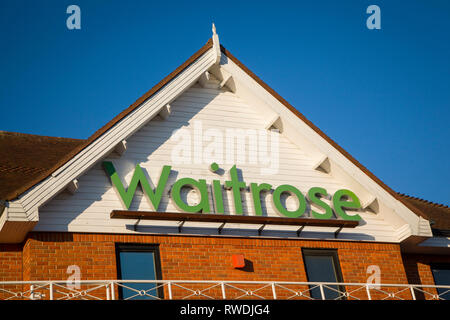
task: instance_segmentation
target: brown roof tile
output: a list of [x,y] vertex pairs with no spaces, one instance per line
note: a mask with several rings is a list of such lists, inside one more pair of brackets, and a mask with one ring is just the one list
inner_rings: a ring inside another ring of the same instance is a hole
[[76,148],[85,143],[85,140],[43,136],[10,132],[0,131],[0,199],[5,200],[9,200],[15,196],[16,190],[20,190],[32,181],[39,181],[48,176],[49,170],[65,156],[70,153]]
[[409,203],[418,208],[425,214],[430,221],[432,229],[445,230],[450,230],[450,208],[446,205],[434,203],[420,198],[414,197],[399,193],[399,195]]

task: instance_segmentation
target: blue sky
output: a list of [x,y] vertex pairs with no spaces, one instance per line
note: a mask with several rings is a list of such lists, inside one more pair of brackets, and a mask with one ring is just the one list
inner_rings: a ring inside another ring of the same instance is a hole
[[[450,1],[300,1],[147,1],[55,0],[35,1],[1,0],[0,5],[0,99],[1,117],[0,130],[85,139],[128,106],[200,48],[211,36],[211,22],[215,21],[222,44],[247,66],[321,129],[394,190],[441,203],[449,204],[450,192],[449,148],[450,88]],[[76,3],[81,9],[81,30],[68,30],[66,26],[66,7]],[[369,30],[366,26],[366,7],[376,3],[381,9],[381,30]]]

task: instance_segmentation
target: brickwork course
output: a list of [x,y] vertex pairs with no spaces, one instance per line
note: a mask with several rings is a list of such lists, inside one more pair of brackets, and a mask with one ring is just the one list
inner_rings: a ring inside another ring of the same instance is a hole
[[[60,280],[68,278],[67,269],[70,265],[80,266],[81,280],[112,280],[118,278],[116,248],[117,244],[143,244],[154,245],[158,247],[161,262],[162,280],[202,280],[281,281],[308,282],[301,249],[329,249],[336,250],[343,279],[345,283],[365,283],[368,277],[367,268],[372,264],[380,267],[382,283],[434,285],[434,281],[430,266],[433,262],[450,263],[450,256],[440,255],[401,254],[400,244],[338,241],[234,238],[227,237],[172,236],[160,235],[130,235],[74,233],[30,233],[22,244],[14,245],[0,245],[0,281],[21,281]],[[233,268],[232,261],[232,254],[242,254],[246,261],[246,267],[242,269]]]

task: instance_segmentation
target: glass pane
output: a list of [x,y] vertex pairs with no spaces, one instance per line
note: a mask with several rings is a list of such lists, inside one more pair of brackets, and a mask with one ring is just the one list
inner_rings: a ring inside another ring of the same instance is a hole
[[[435,284],[438,285],[450,285],[450,269],[443,269],[433,268],[432,271],[434,278]],[[440,288],[438,288],[437,291],[440,294],[442,294],[441,298],[445,299],[446,300],[450,300],[450,289]]]
[[[120,252],[120,262],[121,280],[155,280],[156,276],[154,258],[154,252],[126,252]],[[147,295],[157,296],[156,284],[146,284],[136,283],[134,284],[123,284],[126,286],[142,292],[144,289]],[[151,297],[139,295],[139,293],[133,290],[126,288],[122,288],[122,298],[124,299],[131,298],[132,300],[155,299]]]
[[[332,256],[305,255],[305,265],[308,277],[308,281],[313,282],[337,282],[337,276],[335,270],[334,262]],[[339,293],[328,288],[324,288],[325,299],[334,299],[338,297]],[[319,287],[311,289],[311,297],[317,299],[321,299],[321,295]],[[336,290],[338,290],[338,286],[329,286]]]

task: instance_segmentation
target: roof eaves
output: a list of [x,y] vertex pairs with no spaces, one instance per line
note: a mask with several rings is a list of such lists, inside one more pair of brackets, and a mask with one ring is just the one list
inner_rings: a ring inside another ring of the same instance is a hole
[[424,204],[440,208],[445,208],[450,209],[450,207],[446,205],[429,201],[421,198],[416,197],[401,193],[398,193],[401,197],[418,201],[424,203]]

